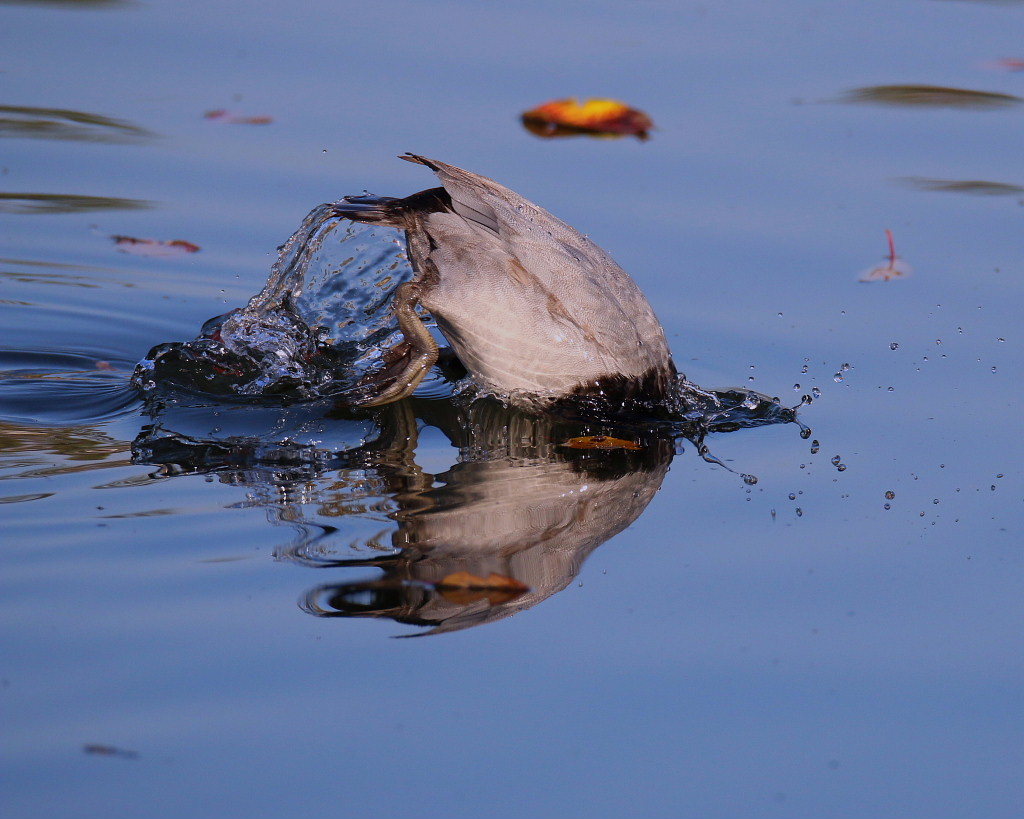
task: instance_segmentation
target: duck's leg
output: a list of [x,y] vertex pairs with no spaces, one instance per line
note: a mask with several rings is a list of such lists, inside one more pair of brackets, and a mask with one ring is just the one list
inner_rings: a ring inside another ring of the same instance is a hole
[[397,288],[393,297],[392,306],[404,338],[402,342],[389,349],[383,368],[366,376],[360,386],[377,390],[367,400],[358,402],[358,406],[377,406],[401,400],[411,395],[438,359],[439,348],[436,342],[416,312],[415,307],[419,300],[419,294],[415,283],[406,282]]

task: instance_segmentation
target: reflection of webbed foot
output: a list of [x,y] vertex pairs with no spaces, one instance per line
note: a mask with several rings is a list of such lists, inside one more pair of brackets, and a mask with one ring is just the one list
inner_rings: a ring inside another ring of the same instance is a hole
[[404,340],[388,350],[383,367],[365,377],[360,383],[360,388],[370,393],[369,399],[357,403],[361,406],[377,406],[398,401],[411,395],[438,359],[439,347],[415,310],[418,296],[414,283],[404,283],[396,289],[393,299],[393,306]]

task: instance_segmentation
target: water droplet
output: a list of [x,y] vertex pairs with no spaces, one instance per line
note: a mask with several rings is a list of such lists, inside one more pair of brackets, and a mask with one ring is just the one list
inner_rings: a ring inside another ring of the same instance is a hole
[[839,465],[841,462],[841,456],[837,454],[832,458],[831,459],[831,463],[834,465]]
[[940,503],[939,499],[935,498],[936,499],[933,499],[932,503],[936,505]]
[[853,369],[849,363],[845,363],[840,367],[841,372],[845,372],[851,370],[849,369]]
[[833,378],[834,382],[839,383],[843,381],[844,380],[842,374],[838,372],[834,373]]
[[811,391],[812,396],[815,398],[819,398],[821,394],[821,390],[817,387],[813,387]]
[[818,454],[820,447],[820,442],[816,439],[812,441],[810,450],[811,454]]
[[793,390],[798,392],[801,388],[801,384],[797,383],[793,385]]
[[895,498],[895,492],[891,490],[887,490],[884,495],[886,499],[891,500]]
[[846,471],[847,468],[845,464],[840,464],[838,465],[837,466],[837,471],[841,472]]
[[798,517],[802,517],[803,513],[803,512],[802,508],[798,507],[795,510],[796,514]]
[[811,428],[805,427],[801,429],[799,434],[802,439],[806,440],[811,436],[812,432]]
[[757,476],[750,474],[743,474],[742,478],[745,484],[749,485],[753,485],[757,484],[758,480]]
[[992,366],[991,368],[991,372],[995,373],[997,372],[997,368],[996,366]]
[[891,504],[889,503],[885,503],[883,507],[886,510],[890,510],[891,508]]
[[1001,343],[1005,342],[1005,338],[1001,337],[996,338],[997,342]]
[[896,350],[900,347],[899,346],[898,342],[891,342],[889,346],[890,350]]
[[788,498],[791,500],[796,500],[796,496],[797,497],[795,493],[789,493]]

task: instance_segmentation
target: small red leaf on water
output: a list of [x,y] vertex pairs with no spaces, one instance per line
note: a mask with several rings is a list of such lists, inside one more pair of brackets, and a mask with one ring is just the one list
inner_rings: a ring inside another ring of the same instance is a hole
[[1024,71],[1024,59],[1014,58],[1001,58],[986,64],[990,67],[995,69],[1013,72]]
[[213,121],[231,124],[265,125],[274,122],[273,117],[265,115],[252,116],[239,114],[225,109],[210,110],[204,114],[204,118]]
[[654,127],[651,118],[644,112],[612,99],[589,99],[581,103],[575,97],[547,102],[522,114],[523,125],[534,134],[544,137],[583,135],[617,137],[633,135],[643,140],[648,138],[648,132]]
[[176,240],[166,241],[118,235],[113,235],[112,238],[120,252],[143,256],[160,257],[166,257],[198,252],[201,248],[196,244],[183,240]]
[[578,449],[602,449],[606,450],[617,449],[623,449],[635,451],[642,450],[642,446],[634,441],[601,435],[572,438],[564,442],[562,446]]
[[864,282],[886,281],[911,275],[912,268],[896,254],[892,231],[887,229],[886,233],[889,249],[889,254],[885,263],[865,271],[859,276],[859,281]]

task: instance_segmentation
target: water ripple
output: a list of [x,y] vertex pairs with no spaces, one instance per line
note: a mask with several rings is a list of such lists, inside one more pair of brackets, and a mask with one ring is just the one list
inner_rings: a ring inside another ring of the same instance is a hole
[[18,350],[0,349],[0,420],[41,424],[89,423],[110,419],[124,414],[139,402],[128,383],[132,365],[131,361],[105,358],[83,351]]

